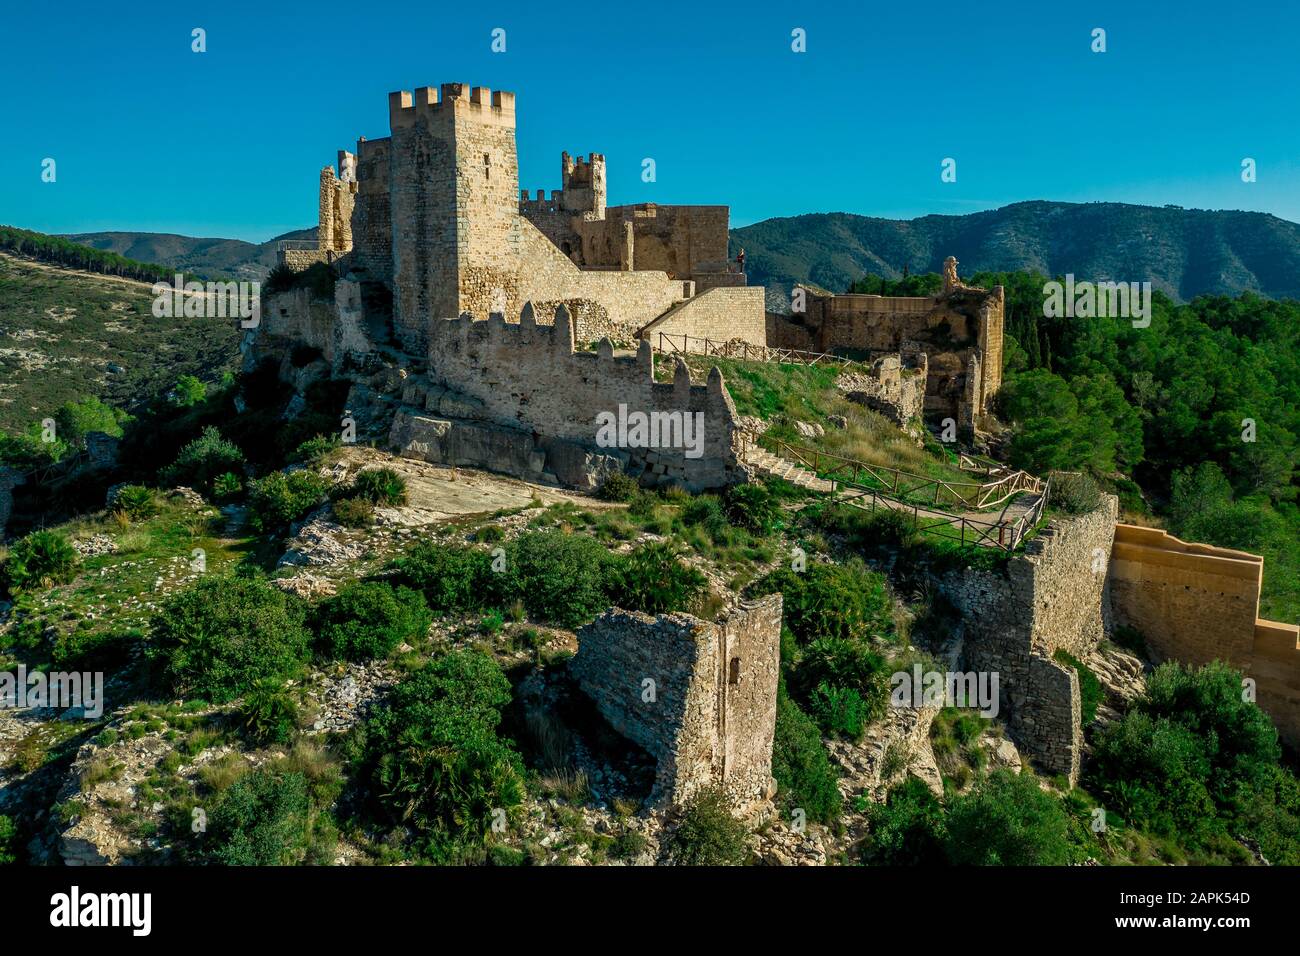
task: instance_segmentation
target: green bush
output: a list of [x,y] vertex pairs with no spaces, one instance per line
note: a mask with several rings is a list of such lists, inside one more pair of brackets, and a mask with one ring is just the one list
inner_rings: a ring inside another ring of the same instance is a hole
[[114,511],[125,516],[133,521],[145,520],[158,514],[158,504],[156,495],[152,489],[139,485],[127,485],[119,489],[113,505]]
[[182,485],[194,488],[204,494],[210,494],[217,478],[228,473],[241,473],[245,461],[243,453],[232,443],[224,439],[217,427],[209,426],[204,428],[199,437],[184,446],[173,464],[163,469],[160,475],[160,482],[165,485]]
[[885,509],[872,514],[865,524],[863,531],[865,535],[879,546],[889,549],[904,550],[916,544],[921,536],[913,516],[903,509]]
[[226,501],[239,495],[243,487],[240,477],[232,472],[227,472],[214,479],[213,486],[213,498],[219,501]]
[[253,687],[245,696],[238,711],[238,719],[245,734],[257,745],[283,744],[289,741],[297,724],[298,712],[293,697],[279,678],[261,678],[253,682]]
[[422,592],[429,607],[436,612],[473,611],[500,604],[505,582],[505,574],[494,572],[492,555],[486,550],[458,545],[447,545],[422,541],[392,563],[396,581]]
[[509,578],[510,597],[517,597],[523,601],[532,617],[572,628],[589,621],[609,604],[607,592],[614,569],[614,559],[604,546],[592,538],[550,530],[528,532],[516,538],[507,550],[507,571]]
[[119,439],[123,434],[123,424],[131,420],[131,416],[122,410],[113,408],[94,396],[82,402],[67,402],[56,412],[55,421],[59,438],[73,446],[81,446],[88,434],[98,431]]
[[1114,628],[1113,635],[1114,643],[1142,657],[1148,657],[1149,653],[1145,636],[1138,629],[1128,625],[1119,625]]
[[134,627],[120,630],[89,630],[77,629],[67,632],[61,632],[55,640],[51,653],[51,661],[58,669],[68,671],[114,671],[126,665],[143,640],[143,633]]
[[12,546],[3,567],[4,581],[10,591],[42,589],[69,582],[75,577],[80,561],[80,557],[64,535],[52,531],[43,530],[30,533]]
[[746,863],[749,855],[747,843],[748,834],[745,827],[732,813],[724,791],[719,787],[712,787],[696,794],[684,807],[680,824],[669,840],[669,856],[675,864],[690,866],[737,866]]
[[1060,649],[1053,657],[1057,662],[1076,669],[1080,688],[1082,722],[1085,727],[1089,725],[1095,720],[1098,706],[1104,698],[1104,692],[1101,683],[1093,671],[1073,656]]
[[301,863],[306,855],[310,837],[310,804],[307,780],[302,774],[295,772],[280,774],[268,769],[260,769],[247,774],[224,791],[209,817],[206,856],[210,863],[231,866],[280,866]]
[[313,437],[301,443],[290,457],[292,461],[304,463],[307,467],[314,468],[319,467],[330,453],[341,446],[341,441],[335,437],[328,438],[318,434]]
[[395,588],[386,582],[358,582],[345,587],[337,595],[324,601],[316,610],[318,645],[326,656],[353,660],[364,660],[387,655],[402,642],[416,642],[426,635],[433,618],[420,592],[401,586]]
[[888,707],[890,673],[892,669],[884,658],[865,644],[842,638],[829,637],[816,639],[803,650],[793,673],[793,688],[800,699],[808,702],[810,713],[825,733],[839,733],[857,740],[864,726],[884,716]]
[[688,611],[695,607],[707,589],[708,582],[702,573],[682,560],[676,547],[664,540],[640,546],[618,561],[614,575],[614,601],[621,607],[650,614],[656,614],[671,611]]
[[477,651],[453,651],[403,679],[394,689],[387,704],[366,724],[366,750],[370,762],[374,793],[393,821],[419,828],[427,837],[427,850],[435,859],[448,860],[459,846],[480,845],[496,810],[518,806],[524,798],[524,767],[510,742],[498,737],[497,728],[511,695],[509,682],[491,656]]
[[639,486],[636,480],[620,471],[610,473],[599,488],[598,495],[602,500],[625,503],[630,502],[636,498],[639,493]]
[[203,401],[206,397],[207,388],[205,384],[195,376],[189,375],[180,375],[170,395],[172,402],[179,407],[191,407]]
[[824,733],[855,741],[861,738],[864,728],[871,718],[871,707],[856,688],[835,686],[822,681],[808,695],[809,714]]
[[286,677],[294,673],[308,657],[310,635],[304,624],[305,612],[301,602],[259,579],[213,575],[166,599],[153,618],[151,640],[146,653],[163,668],[163,677],[173,693],[219,703],[228,701],[250,690],[259,678]]
[[952,799],[947,816],[946,853],[950,862],[957,865],[1039,866],[1064,865],[1070,862],[1069,819],[1059,799],[1041,789],[1034,774],[1026,773],[1018,775],[1006,770],[998,770],[986,777],[971,792]]
[[312,471],[301,470],[288,473],[274,472],[249,484],[250,522],[255,530],[265,532],[280,532],[321,504],[330,485],[327,479]]
[[1270,788],[1281,754],[1275,727],[1253,701],[1243,700],[1242,675],[1219,661],[1197,669],[1169,661],[1157,668],[1148,680],[1146,693],[1133,704],[1122,720],[1109,725],[1096,742],[1091,772],[1098,787],[1127,819],[1161,833],[1178,834],[1194,839],[1223,828],[1237,817],[1243,802]]
[[869,831],[863,846],[863,862],[869,865],[890,866],[929,866],[945,864],[945,821],[942,807],[928,787],[916,777],[909,776],[906,781],[891,789],[884,804],[871,804],[867,812]]
[[360,528],[367,527],[374,521],[374,506],[368,499],[360,497],[349,497],[332,502],[332,512],[337,523],[350,528]]
[[5,815],[0,815],[0,866],[16,863],[17,858],[17,829],[11,818]]
[[892,632],[892,603],[882,577],[868,570],[861,562],[851,561],[843,564],[812,563],[802,573],[783,568],[769,574],[748,589],[751,594],[765,594],[780,590],[784,596],[784,619],[801,644],[822,636],[864,640],[874,633],[885,634]]
[[704,494],[693,498],[682,507],[681,516],[683,523],[689,527],[702,526],[712,539],[716,540],[723,536],[730,525],[720,500],[716,495]]
[[375,505],[386,505],[393,506],[406,504],[408,497],[406,479],[391,468],[376,468],[362,471],[356,475],[350,488],[349,497],[358,497],[366,500]]
[[1096,481],[1089,475],[1084,473],[1054,472],[1050,477],[1049,505],[1070,515],[1080,515],[1090,513],[1100,506],[1102,492]]
[[809,822],[829,823],[839,816],[842,802],[836,782],[836,774],[816,726],[789,696],[782,685],[779,689],[772,757],[772,773],[778,784],[778,799],[787,812],[801,808]]
[[284,263],[280,263],[273,267],[262,284],[261,291],[263,295],[268,296],[288,291],[294,287],[297,277],[296,271]]
[[781,512],[778,499],[762,483],[735,484],[726,490],[723,497],[724,511],[731,524],[756,534],[765,535],[773,531],[780,520]]
[[1210,766],[1202,746],[1189,729],[1167,719],[1159,719],[1137,711],[1130,711],[1123,719],[1107,727],[1094,744],[1093,772],[1107,801],[1125,820],[1163,835],[1203,833],[1215,816],[1214,803],[1207,788]]

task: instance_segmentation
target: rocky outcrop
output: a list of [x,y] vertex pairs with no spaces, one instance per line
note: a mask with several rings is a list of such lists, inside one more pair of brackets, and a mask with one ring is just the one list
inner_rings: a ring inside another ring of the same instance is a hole
[[938,708],[891,707],[884,718],[868,727],[861,741],[830,740],[827,744],[828,751],[841,770],[838,786],[847,803],[860,795],[876,802],[883,802],[890,788],[911,775],[918,777],[938,796],[943,796],[942,778],[929,740],[930,728]]

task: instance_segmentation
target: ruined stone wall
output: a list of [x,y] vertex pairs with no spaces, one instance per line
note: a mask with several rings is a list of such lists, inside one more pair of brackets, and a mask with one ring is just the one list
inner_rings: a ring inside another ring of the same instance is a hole
[[1121,524],[1116,529],[1110,567],[1109,597],[1114,624],[1132,626],[1142,633],[1151,652],[1158,660],[1169,658],[1199,666],[1222,659],[1256,680],[1257,702],[1273,719],[1285,739],[1300,746],[1300,629],[1293,625],[1258,618],[1263,558],[1248,553],[1202,544],[1184,542],[1162,530]]
[[850,400],[881,413],[900,427],[922,416],[926,394],[928,361],[924,352],[909,352],[895,356],[884,356],[873,361],[866,373],[847,372],[840,375],[836,382],[837,386]]
[[1005,301],[1002,286],[989,291],[959,285],[934,297],[888,297],[872,295],[820,295],[808,290],[805,301],[806,312],[783,323],[770,323],[769,327],[780,336],[794,337],[799,326],[806,330],[814,351],[842,354],[896,352],[907,343],[917,343],[929,357],[926,410],[933,414],[952,415],[967,428],[990,410],[992,399],[1000,389]]
[[[357,185],[355,179],[344,179],[337,175],[333,166],[327,166],[321,169],[320,177],[317,239],[319,249],[332,252],[344,253],[352,250],[352,218],[354,210]],[[355,172],[355,156],[345,151],[339,150],[340,169],[348,176]]]
[[805,325],[792,319],[788,316],[772,312],[765,312],[766,332],[766,344],[772,348],[783,348],[804,351],[814,351],[814,339],[810,329]]
[[390,184],[391,138],[358,141],[357,164],[358,191],[354,203],[352,225],[354,269],[363,270],[367,278],[391,284],[393,273],[392,219],[389,190]]
[[326,263],[330,261],[330,254],[327,250],[311,249],[280,249],[277,254],[278,262],[296,272],[304,271],[316,263]]
[[654,347],[659,348],[659,334],[711,340],[719,344],[738,339],[759,346],[766,346],[766,322],[763,307],[764,293],[762,287],[744,287],[736,288],[716,287],[695,295],[639,330],[639,337],[648,339]]
[[577,631],[579,650],[569,665],[570,671],[614,729],[647,750],[658,762],[651,802],[657,804],[681,804],[709,785],[720,784],[737,804],[745,805],[772,795],[771,754],[775,723],[782,599],[779,593],[733,609],[716,624],[686,614],[648,615],[614,609]]
[[299,345],[318,350],[335,375],[349,368],[362,366],[375,348],[365,329],[360,283],[339,278],[335,284],[333,301],[315,298],[309,288],[301,287],[268,297],[255,338],[259,355],[284,359]]
[[1056,518],[1007,563],[1005,573],[967,569],[944,577],[938,584],[963,615],[966,632],[964,655],[968,668],[999,675],[1000,709],[1017,744],[1049,771],[1077,779],[1082,732],[1079,722],[1078,680],[1073,670],[1052,659],[1059,649],[1080,659],[1104,637],[1103,610],[1107,570],[1118,506],[1116,497],[1107,495],[1099,508],[1088,515]]
[[471,397],[478,406],[477,417],[549,437],[597,446],[597,415],[603,412],[618,414],[621,404],[629,412],[703,414],[702,456],[686,457],[684,448],[618,448],[631,457],[631,471],[648,484],[679,483],[693,489],[725,486],[746,477],[740,461],[742,440],[737,413],[716,367],[704,386],[691,385],[687,367],[679,361],[674,383],[656,383],[653,378],[653,352],[644,342],[636,356],[615,356],[606,341],[597,352],[575,352],[572,325],[566,309],[559,308],[552,326],[537,324],[531,309],[525,309],[518,324],[506,323],[499,314],[480,322],[466,317],[438,322],[432,327],[429,360],[431,382]]

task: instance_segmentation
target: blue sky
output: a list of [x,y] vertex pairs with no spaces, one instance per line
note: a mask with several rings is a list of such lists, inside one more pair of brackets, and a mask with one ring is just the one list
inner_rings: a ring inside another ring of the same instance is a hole
[[[612,3],[251,2],[9,3],[0,18],[0,222],[51,232],[138,230],[262,240],[316,222],[316,173],[342,147],[387,134],[387,91],[457,81],[517,92],[521,187],[557,189],[560,151],[607,154],[610,202],[729,203],[734,225],[807,212],[843,211],[894,218],[971,212],[1025,199],[1099,200],[1265,211],[1300,222],[1300,77],[1294,46],[1300,31],[1300,4],[1182,2],[909,3],[673,2]],[[191,29],[207,30],[207,53],[191,53]],[[1258,161],[1258,182],[1241,182],[1242,158]],[[640,181],[642,158],[656,159],[657,183]],[[1091,30],[1106,29],[1107,52],[1091,53]],[[791,52],[791,30],[806,30],[807,53]],[[506,30],[506,53],[491,52],[491,30]],[[941,162],[957,161],[957,182],[941,183]],[[56,159],[57,182],[41,182],[41,163]]]

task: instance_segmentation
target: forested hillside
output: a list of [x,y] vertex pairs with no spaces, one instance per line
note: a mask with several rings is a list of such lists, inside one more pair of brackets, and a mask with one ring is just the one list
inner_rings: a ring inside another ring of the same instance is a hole
[[1277,298],[1300,298],[1300,225],[1262,213],[1143,206],[1119,203],[1074,203],[1031,201],[961,216],[931,215],[909,220],[893,220],[842,213],[813,214],[767,220],[732,231],[732,256],[744,246],[750,283],[767,286],[769,306],[782,311],[794,282],[811,282],[838,294],[866,273],[896,280],[906,272],[940,271],[946,255],[958,258],[963,276],[980,270],[1028,270],[1054,275],[1069,272],[1087,280],[1148,281],[1175,301],[1188,301],[1201,294],[1236,295],[1246,290]]

